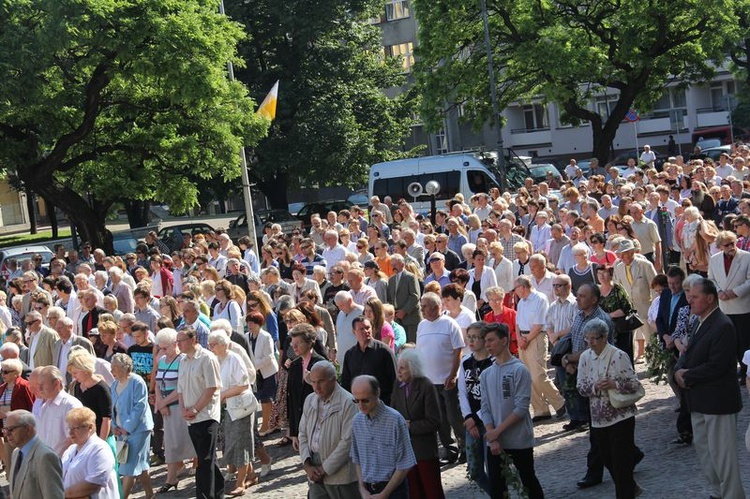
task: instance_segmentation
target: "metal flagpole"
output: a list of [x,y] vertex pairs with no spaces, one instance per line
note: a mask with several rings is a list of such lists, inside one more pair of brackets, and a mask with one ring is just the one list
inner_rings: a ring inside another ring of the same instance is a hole
[[[252,201],[245,146],[241,146],[240,155],[242,174],[242,183],[248,232],[256,256],[260,257],[260,251],[257,244],[257,239],[255,229],[255,224]],[[230,82],[235,80],[232,61],[230,59],[227,63],[229,78]],[[223,0],[220,0],[219,10],[221,15],[226,15]]]

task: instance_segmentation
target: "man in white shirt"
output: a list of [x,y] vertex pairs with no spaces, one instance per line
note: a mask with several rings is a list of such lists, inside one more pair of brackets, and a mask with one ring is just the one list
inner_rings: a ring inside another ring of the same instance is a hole
[[535,251],[542,250],[545,246],[547,240],[551,238],[551,226],[547,223],[548,215],[546,211],[539,211],[536,215],[536,225],[532,226],[529,238]]
[[[555,298],[551,301],[546,318],[546,333],[551,346],[555,344],[570,332],[575,314],[578,309],[575,298],[571,292],[572,287],[570,276],[563,274],[553,276],[553,287]],[[565,379],[565,369],[559,365],[554,368],[556,372],[555,381],[558,390],[562,390]]]
[[613,204],[611,196],[606,194],[601,197],[601,207],[598,212],[599,216],[605,219],[610,216],[618,213],[619,207]]
[[322,256],[326,263],[328,270],[346,258],[346,248],[339,243],[338,234],[336,230],[326,230],[324,237],[324,241],[327,247],[322,251]]
[[491,206],[488,204],[489,198],[488,194],[484,193],[480,193],[476,195],[477,197],[478,206],[474,209],[474,213],[483,221],[488,217],[492,210]]
[[649,145],[644,145],[644,149],[640,157],[640,161],[646,164],[647,168],[654,168],[654,163],[656,159],[656,155],[651,149]]
[[531,256],[529,261],[529,265],[531,273],[531,282],[534,290],[544,295],[547,299],[549,303],[555,299],[553,288],[553,281],[555,274],[549,271],[546,266],[547,265],[547,261],[544,255],[538,253]]
[[348,271],[347,278],[350,288],[350,293],[355,303],[363,306],[371,298],[377,298],[377,294],[374,288],[368,285],[364,284],[364,272],[358,268],[353,268]]
[[70,410],[82,406],[81,402],[76,398],[63,390],[64,377],[60,370],[55,366],[45,366],[38,373],[40,395],[44,400],[38,418],[38,434],[41,440],[55,451],[60,457],[70,444],[65,417]]
[[[464,451],[465,431],[458,398],[457,379],[462,350],[465,346],[461,329],[454,319],[441,313],[442,300],[437,294],[428,292],[419,300],[424,318],[419,324],[417,331],[416,349],[423,355],[425,375],[436,388],[441,409],[441,420],[438,432],[444,450],[443,459],[454,463]],[[451,436],[451,427],[455,435],[456,441]],[[458,448],[454,445],[457,440]]]
[[340,311],[336,317],[336,336],[338,351],[345,352],[358,343],[353,331],[353,320],[363,314],[364,306],[355,303],[349,291],[342,291],[337,292],[334,298],[334,302]]
[[207,262],[211,266],[216,269],[222,279],[225,276],[226,270],[227,257],[220,254],[220,248],[219,244],[215,242],[210,242],[208,249],[210,257]]
[[736,176],[735,171],[733,164],[729,162],[730,158],[729,153],[723,152],[719,158],[719,165],[715,167],[716,175],[724,179],[730,176]]
[[519,299],[516,318],[518,338],[519,357],[529,371],[532,381],[532,389],[531,404],[534,411],[533,423],[551,419],[549,407],[555,408],[558,418],[563,417],[566,411],[564,399],[547,375],[546,367],[547,337],[544,331],[549,306],[547,298],[542,294],[532,289],[531,279],[527,276],[518,276],[514,282],[514,290]]

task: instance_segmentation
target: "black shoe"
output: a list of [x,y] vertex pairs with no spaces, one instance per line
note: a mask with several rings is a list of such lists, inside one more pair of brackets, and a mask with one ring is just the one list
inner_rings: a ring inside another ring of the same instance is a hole
[[672,444],[684,445],[688,445],[692,444],[692,435],[687,433],[683,433],[678,436],[679,437],[671,441]]
[[598,485],[602,483],[602,478],[596,479],[588,477],[583,477],[585,478],[581,480],[576,483],[577,487],[583,489]]
[[556,418],[559,419],[563,419],[566,415],[567,413],[565,405],[564,404],[561,408],[556,411]]
[[458,457],[458,464],[466,464],[467,460],[466,455],[466,451],[464,450],[465,451],[461,451]]
[[566,424],[562,427],[564,431],[574,431],[581,427],[585,425],[586,423],[582,421],[571,420],[570,422]]
[[553,417],[549,414],[545,414],[547,415],[541,415],[535,416],[532,418],[532,422],[534,423],[549,420],[553,419],[551,418]]

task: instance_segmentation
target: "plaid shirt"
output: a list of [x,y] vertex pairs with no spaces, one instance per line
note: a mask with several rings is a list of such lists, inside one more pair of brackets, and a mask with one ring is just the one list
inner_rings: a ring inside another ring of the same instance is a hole
[[608,342],[613,345],[615,337],[615,327],[609,315],[601,307],[597,306],[595,310],[590,315],[586,316],[584,311],[580,310],[576,312],[571,329],[572,353],[583,352],[589,348],[585,340],[583,331],[586,324],[593,319],[596,318],[603,320],[609,327]]

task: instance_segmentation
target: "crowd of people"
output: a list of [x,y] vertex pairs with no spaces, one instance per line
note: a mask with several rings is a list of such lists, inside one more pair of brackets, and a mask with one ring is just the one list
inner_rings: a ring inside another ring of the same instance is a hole
[[[388,497],[441,498],[441,465],[465,462],[469,477],[491,497],[503,497],[516,477],[530,499],[545,497],[534,466],[534,425],[553,419],[566,421],[565,432],[590,432],[587,467],[579,488],[599,485],[607,468],[619,498],[630,499],[643,493],[632,472],[644,455],[635,442],[636,402],[645,393],[634,369],[656,348],[679,404],[675,445],[694,445],[713,497],[744,498],[736,442],[737,420],[750,352],[750,244],[750,148],[741,145],[714,164],[709,158],[670,158],[659,172],[646,163],[623,172],[592,162],[588,177],[571,160],[564,179],[535,184],[530,178],[515,196],[493,189],[466,199],[459,193],[432,217],[417,213],[407,201],[373,197],[369,207],[313,215],[310,229],[284,234],[279,226],[268,225],[257,253],[248,236],[233,242],[226,233],[186,234],[181,249],[172,252],[151,232],[131,255],[111,256],[85,242],[79,251],[59,245],[47,269],[37,257],[17,265],[0,294],[2,459],[13,497],[130,497],[137,481],[148,497],[178,489],[185,476],[193,475],[198,498],[238,497],[273,470],[263,440],[276,433],[299,454],[312,498]],[[149,469],[165,463],[166,482],[154,491]]]

